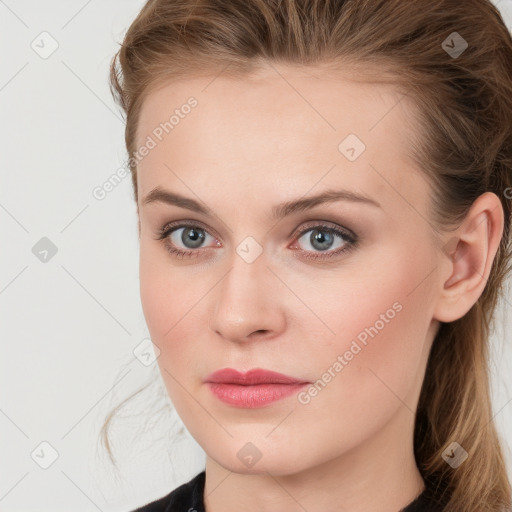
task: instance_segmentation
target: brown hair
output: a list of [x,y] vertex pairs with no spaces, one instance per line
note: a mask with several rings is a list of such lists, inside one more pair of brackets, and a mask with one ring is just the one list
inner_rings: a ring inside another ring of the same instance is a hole
[[[460,222],[478,196],[489,190],[499,196],[505,215],[504,233],[483,293],[469,312],[457,321],[441,324],[431,350],[417,410],[414,435],[414,454],[425,483],[446,512],[495,512],[511,508],[511,491],[500,441],[492,416],[489,377],[489,336],[494,313],[511,262],[512,132],[512,39],[496,7],[488,0],[237,0],[148,0],[129,29],[111,64],[111,91],[126,115],[125,139],[135,195],[137,201],[136,131],[141,107],[146,96],[157,87],[178,78],[222,72],[243,77],[263,61],[315,66],[322,64],[333,70],[349,61],[362,79],[393,84],[400,92],[411,97],[417,109],[418,132],[412,136],[411,155],[432,183],[432,225],[439,231]],[[455,470],[445,462],[441,454],[455,440],[470,454],[467,460]],[[469,44],[459,56],[449,52],[456,40]],[[110,454],[108,431],[111,414],[100,432]]]

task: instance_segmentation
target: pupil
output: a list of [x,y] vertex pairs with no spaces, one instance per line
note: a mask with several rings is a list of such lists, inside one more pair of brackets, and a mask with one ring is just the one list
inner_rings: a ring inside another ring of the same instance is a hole
[[[332,245],[332,236],[330,233],[326,233],[325,231],[316,230],[312,232],[312,244],[315,248],[315,242],[320,242],[320,247],[317,248],[324,250],[328,248]],[[327,241],[327,244],[324,243]]]
[[186,245],[190,246],[190,243],[185,239],[188,237],[192,239],[192,243],[191,248],[195,248],[200,246],[205,237],[204,233],[202,233],[198,230],[193,228],[188,229],[183,231],[182,238],[182,242]]

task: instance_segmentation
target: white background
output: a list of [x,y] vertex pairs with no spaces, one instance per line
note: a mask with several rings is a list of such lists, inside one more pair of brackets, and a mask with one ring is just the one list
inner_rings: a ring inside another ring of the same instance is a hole
[[[137,219],[129,175],[101,201],[91,194],[125,164],[124,127],[120,112],[111,97],[108,85],[108,67],[125,31],[144,3],[140,0],[80,0],[56,1],[0,0],[0,29],[2,64],[0,71],[1,156],[0,177],[0,331],[2,342],[0,374],[0,440],[1,451],[0,512],[127,511],[170,492],[203,469],[204,453],[187,432],[175,442],[168,430],[176,419],[175,414],[151,426],[147,436],[133,436],[133,428],[144,423],[144,403],[137,409],[142,415],[116,423],[116,452],[120,473],[114,472],[98,442],[99,429],[110,407],[158,373],[156,362],[146,367],[132,353],[148,336],[139,299]],[[497,322],[499,327],[492,340],[493,402],[497,426],[504,439],[510,475],[512,438],[512,350],[510,332],[512,325],[512,296],[509,292]],[[58,250],[46,263],[39,260],[31,249],[46,236]],[[512,30],[512,0],[496,1]],[[40,44],[39,52],[50,50],[53,39],[59,46],[49,58],[42,58],[30,45]],[[45,470],[40,465],[50,461],[53,449],[59,457]],[[45,30],[51,36],[39,36]]]

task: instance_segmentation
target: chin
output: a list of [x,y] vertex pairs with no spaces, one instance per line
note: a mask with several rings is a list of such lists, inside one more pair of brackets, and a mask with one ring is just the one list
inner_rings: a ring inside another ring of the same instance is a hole
[[[267,447],[257,451],[254,445],[247,443],[239,443],[233,442],[227,446],[217,445],[215,451],[205,450],[209,457],[225,469],[238,474],[257,475],[264,475],[269,473],[276,476],[281,476],[293,474],[306,470],[309,467],[316,465],[318,461],[307,461],[303,453],[289,453],[285,450],[281,451],[275,448]],[[233,457],[225,457],[228,452],[234,453]],[[218,449],[221,453],[215,453]]]

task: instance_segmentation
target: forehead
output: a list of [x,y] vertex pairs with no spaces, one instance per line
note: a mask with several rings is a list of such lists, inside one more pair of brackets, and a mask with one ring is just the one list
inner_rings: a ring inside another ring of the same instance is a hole
[[304,194],[314,186],[344,186],[396,201],[397,193],[407,193],[412,201],[423,181],[407,157],[411,135],[415,129],[413,103],[388,84],[366,83],[347,73],[327,73],[319,69],[272,65],[249,76],[234,78],[220,74],[180,80],[166,85],[148,95],[142,107],[137,128],[137,149],[152,138],[152,148],[138,163],[138,194],[140,198],[159,185],[175,186],[185,191],[177,176],[185,177],[186,185],[207,191],[205,185],[214,182],[224,191],[275,194],[282,200],[283,189],[292,197]]

